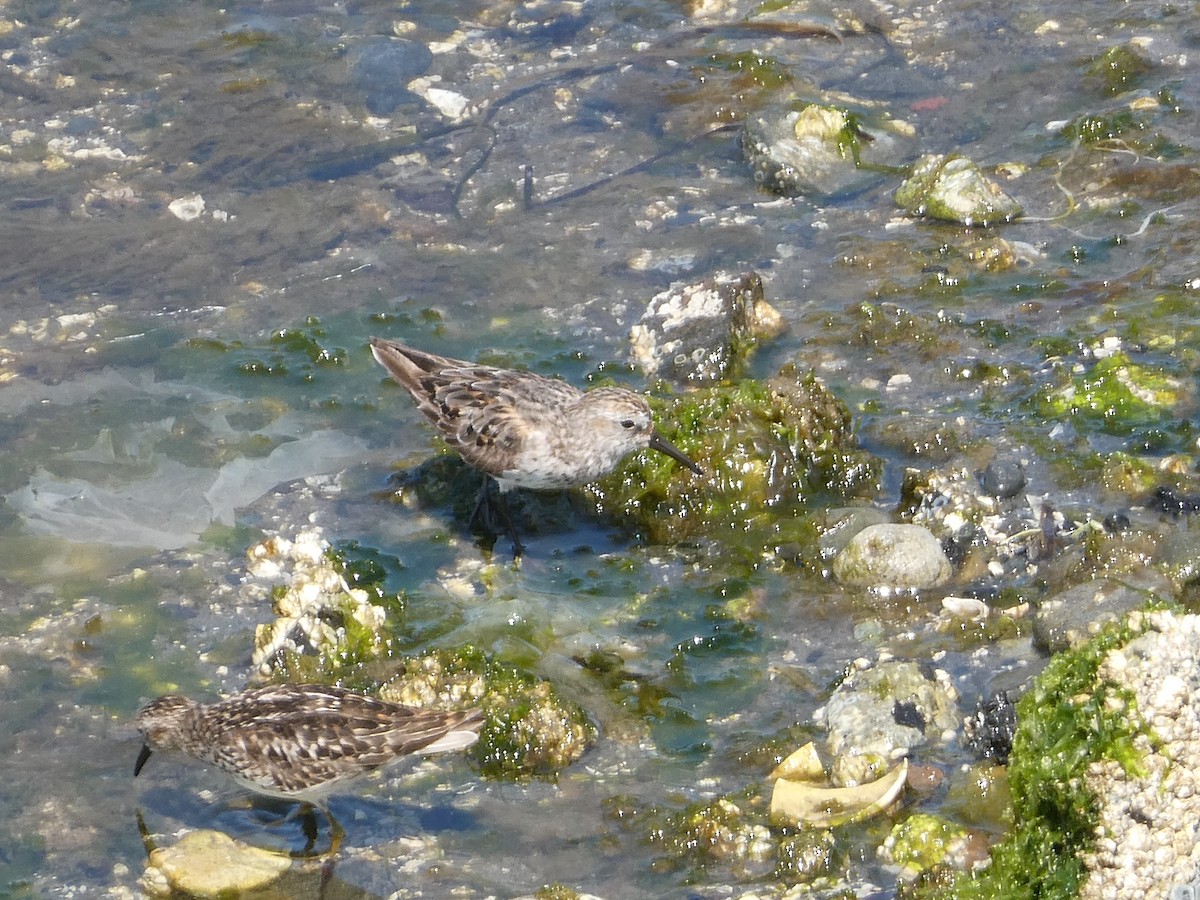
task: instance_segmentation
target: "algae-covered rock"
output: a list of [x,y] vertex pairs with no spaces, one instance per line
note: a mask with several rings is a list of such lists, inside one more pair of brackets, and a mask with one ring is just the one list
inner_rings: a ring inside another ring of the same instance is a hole
[[905,875],[910,877],[939,865],[951,865],[964,855],[969,839],[969,832],[964,828],[937,816],[921,813],[917,813],[895,825],[880,849],[880,858],[899,867]]
[[749,789],[739,794],[729,794],[691,804],[681,810],[669,811],[652,808],[644,810],[641,815],[651,844],[659,848],[676,863],[690,863],[699,867],[714,862],[722,862],[744,873],[751,871],[766,875],[777,856],[777,838],[769,824],[763,799],[757,790]]
[[1156,368],[1135,363],[1122,351],[1101,358],[1090,370],[1072,376],[1066,385],[1047,389],[1034,398],[1035,413],[1058,422],[1068,418],[1081,430],[1099,431],[1115,435],[1127,435],[1139,428],[1170,425],[1186,395],[1183,384],[1177,379]]
[[764,860],[773,857],[775,848],[769,828],[744,811],[742,806],[727,797],[721,797],[709,803],[700,804],[681,814],[676,822],[685,844],[691,844],[704,849],[707,854],[716,859]]
[[985,175],[975,163],[957,154],[943,155],[924,155],[914,163],[910,175],[894,193],[895,203],[910,214],[973,226],[988,226],[1010,221],[1022,213],[1021,205]]
[[876,489],[880,462],[857,446],[846,407],[810,374],[789,366],[767,382],[750,380],[697,390],[666,401],[653,401],[661,431],[704,469],[705,477],[689,475],[662,454],[641,453],[630,457],[611,475],[585,489],[585,496],[597,512],[645,533],[651,541],[669,543],[703,534],[740,533],[761,529],[773,532],[815,497],[837,500]]
[[494,778],[517,779],[533,777],[550,778],[582,756],[595,740],[595,731],[582,708],[559,697],[550,684],[513,667],[496,663],[479,651],[469,647],[455,650],[440,650],[404,660],[402,671],[380,689],[380,697],[408,705],[449,707],[478,706],[486,717],[477,743],[467,752],[477,761],[483,774]]
[[630,337],[634,362],[649,375],[666,378],[679,384],[715,383],[729,377],[742,367],[757,340],[773,336],[782,329],[782,317],[764,298],[761,278],[754,272],[737,275],[720,273],[702,282],[688,285],[675,284],[653,298],[638,323],[632,327]]
[[1133,43],[1111,47],[1092,60],[1086,67],[1085,82],[1107,94],[1116,95],[1134,88],[1143,77],[1154,69],[1154,65]]

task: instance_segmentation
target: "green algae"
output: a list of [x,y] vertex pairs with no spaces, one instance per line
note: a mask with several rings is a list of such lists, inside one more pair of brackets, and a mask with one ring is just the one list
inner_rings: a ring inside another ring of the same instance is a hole
[[1083,113],[1069,121],[1059,134],[1064,138],[1101,149],[1116,148],[1134,151],[1141,155],[1153,157],[1181,155],[1185,149],[1154,128],[1155,115],[1157,111],[1137,110],[1124,106],[1111,110]]
[[264,342],[229,341],[225,342],[207,338],[190,339],[184,344],[188,350],[223,356],[237,375],[255,378],[275,378],[301,384],[310,384],[316,381],[321,370],[344,369],[349,363],[349,353],[346,348],[330,344],[327,331],[318,317],[308,316],[301,327],[281,328],[271,333]]
[[1055,656],[1017,704],[1018,723],[1009,764],[1009,788],[1012,796],[1010,833],[991,849],[992,864],[982,871],[958,874],[950,883],[930,884],[906,893],[906,897],[1005,900],[1065,900],[1076,896],[1085,874],[1084,856],[1094,844],[1099,813],[1097,799],[1085,785],[1085,774],[1090,765],[1101,760],[1115,760],[1129,775],[1144,775],[1143,761],[1133,742],[1136,735],[1149,733],[1148,725],[1140,719],[1130,691],[1096,678],[1105,655],[1143,633],[1144,626],[1126,621],[1106,625],[1096,637],[1079,647]]
[[771,89],[792,83],[793,77],[788,67],[774,58],[754,51],[745,51],[740,53],[730,53],[720,52],[711,54],[707,60],[708,65],[714,69],[730,73],[736,76],[733,83],[735,87],[752,87]]
[[616,521],[658,543],[674,543],[702,535],[755,533],[761,543],[769,543],[788,531],[784,524],[819,499],[841,499],[876,489],[880,463],[858,447],[852,433],[849,411],[810,374],[789,366],[767,382],[748,380],[702,389],[664,400],[651,399],[661,431],[705,470],[705,477],[691,476],[663,454],[646,452],[629,457],[611,475],[583,489],[590,506],[597,514]]
[[718,868],[739,880],[770,881],[830,890],[840,881],[848,854],[837,838],[838,832],[833,829],[772,825],[769,815],[769,795],[762,784],[751,784],[742,790],[672,808],[649,804],[627,795],[610,796],[604,803],[607,818],[620,830],[636,834],[658,854],[652,865],[657,872],[680,872],[688,883],[707,883]]
[[1134,88],[1155,66],[1130,43],[1109,48],[1090,62],[1085,71],[1085,83],[1096,86],[1104,93],[1114,96]]
[[1089,371],[1072,376],[1065,385],[1045,387],[1033,397],[1031,406],[1035,414],[1052,421],[1070,420],[1082,431],[1098,431],[1108,434],[1126,436],[1140,428],[1169,426],[1174,423],[1176,409],[1183,397],[1181,382],[1160,369],[1135,363],[1125,353],[1115,353],[1096,362]]

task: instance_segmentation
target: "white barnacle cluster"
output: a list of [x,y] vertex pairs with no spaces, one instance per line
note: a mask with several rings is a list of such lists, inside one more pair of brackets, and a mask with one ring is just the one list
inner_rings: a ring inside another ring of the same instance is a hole
[[268,675],[286,654],[318,654],[334,651],[345,642],[348,619],[375,632],[382,629],[386,610],[370,603],[367,591],[350,586],[328,556],[329,545],[317,528],[299,532],[291,541],[279,534],[249,547],[247,578],[274,585],[274,620],[257,626],[252,661],[261,674]]
[[1200,844],[1195,839],[1194,823],[1200,820],[1200,616],[1157,611],[1146,614],[1147,632],[1108,654],[1097,676],[1121,685],[1132,693],[1137,713],[1149,730],[1133,739],[1140,756],[1141,772],[1128,772],[1115,760],[1096,761],[1089,768],[1085,779],[1100,803],[1096,850],[1084,858],[1089,874],[1080,890],[1080,897],[1094,898],[1174,895],[1171,888],[1192,884],[1200,861]]

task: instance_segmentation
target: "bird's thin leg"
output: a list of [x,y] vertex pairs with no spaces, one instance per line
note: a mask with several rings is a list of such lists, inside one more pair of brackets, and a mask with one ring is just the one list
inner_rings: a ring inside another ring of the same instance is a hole
[[302,807],[303,811],[301,815],[301,825],[306,841],[299,855],[307,857],[312,854],[318,835],[318,828],[315,813],[315,808],[310,804],[305,803]]
[[336,856],[340,850],[345,834],[343,829],[339,822],[326,810],[324,810],[330,824],[331,831],[328,855],[331,858]]
[[[339,852],[344,836],[344,831],[340,824],[323,804],[316,804],[305,802],[300,805],[301,825],[306,842],[302,849],[288,854],[294,858],[305,859],[323,857],[334,857]],[[329,824],[330,830],[329,847],[320,851],[315,850],[319,829],[317,815],[318,810],[322,813]]]
[[[507,534],[513,542],[514,556],[520,557],[525,549],[518,532],[512,520],[506,497],[498,488],[491,477],[486,477],[479,494],[475,508],[468,523],[469,527],[478,526],[493,536],[501,532]],[[501,527],[497,529],[497,519]],[[494,489],[496,496],[491,496]]]

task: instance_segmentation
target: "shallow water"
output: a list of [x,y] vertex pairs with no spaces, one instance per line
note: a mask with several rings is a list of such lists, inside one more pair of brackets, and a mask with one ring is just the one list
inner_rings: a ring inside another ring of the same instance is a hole
[[[1059,451],[1192,452],[1196,198],[1194,15],[1157,3],[930,3],[859,12],[883,26],[834,40],[709,27],[749,12],[751,5],[692,20],[674,3],[452,4],[73,4],[49,0],[0,8],[0,288],[0,495],[0,694],[8,775],[0,787],[0,890],[17,896],[136,891],[145,856],[135,811],[160,835],[182,826],[246,827],[213,775],[162,759],[132,782],[137,745],[128,723],[140,700],[173,688],[208,696],[246,684],[253,630],[270,612],[237,602],[242,555],[261,530],[318,525],[332,543],[354,541],[394,560],[390,586],[408,592],[412,639],[467,640],[529,659],[603,725],[599,746],[553,785],[481,783],[463,759],[402,771],[332,805],[348,836],[336,883],[384,895],[514,896],[556,881],[603,896],[710,895],[737,878],[718,867],[694,884],[605,812],[619,795],[672,808],[762,781],[761,743],[794,725],[804,730],[848,661],[885,650],[920,658],[941,649],[969,710],[997,672],[1033,659],[1024,644],[965,653],[931,628],[940,597],[879,603],[776,560],[730,572],[717,537],[697,547],[652,547],[583,519],[568,534],[531,534],[523,566],[478,570],[482,554],[461,525],[436,512],[413,516],[381,499],[394,463],[427,459],[437,442],[367,352],[371,333],[585,382],[601,372],[640,386],[626,365],[628,330],[654,292],[720,269],[759,271],[789,330],[755,357],[757,376],[792,361],[816,371],[854,411],[863,442],[889,460],[879,507],[894,507],[904,467],[937,464],[954,454],[924,440],[937,429],[960,436],[980,465],[992,454],[1026,459],[1031,491],[1099,515],[1137,499],[1055,464]],[[1000,230],[1017,261],[989,267],[996,236],[901,218],[887,172],[854,194],[822,201],[780,200],[757,192],[730,132],[712,129],[784,91],[876,104],[915,127],[909,153],[961,151],[987,167],[1013,161],[1029,168],[1007,184],[1030,218]],[[1174,419],[1117,436],[1081,425],[1055,445],[1053,419],[1030,412],[1030,397],[1062,376],[1047,347],[1069,363],[1107,336],[1185,382]],[[674,715],[645,720],[588,681],[570,657],[612,645],[626,648],[633,669],[669,694]],[[1141,102],[1139,126],[1094,146],[1074,146],[1052,124]],[[1152,67],[1112,93],[1087,70],[1097,53],[1135,40]],[[888,826],[870,825],[849,837],[856,883],[895,884],[870,852]],[[791,75],[790,87],[764,86],[725,60],[752,49]],[[462,120],[428,102],[430,85],[463,97]],[[801,19],[840,23],[848,6],[814,4]],[[956,747],[927,750],[925,761],[951,767],[966,759]],[[200,194],[204,213],[182,220],[169,205]],[[522,173],[533,166],[528,209]]]

